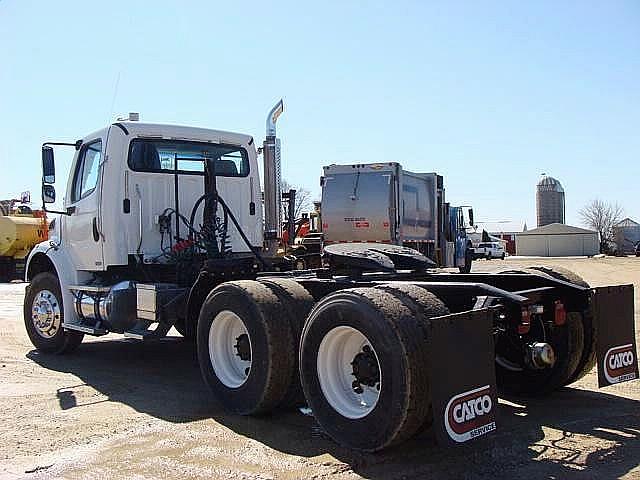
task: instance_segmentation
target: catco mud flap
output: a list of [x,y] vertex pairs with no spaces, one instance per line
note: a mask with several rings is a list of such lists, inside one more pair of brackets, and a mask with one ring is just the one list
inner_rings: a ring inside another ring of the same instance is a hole
[[634,294],[632,285],[613,286],[593,288],[593,307],[597,328],[597,350],[598,384],[602,387],[638,378],[638,363],[635,336],[634,305]]
[[485,435],[496,429],[496,412],[498,405],[495,374],[491,311],[484,309],[443,316],[431,319],[429,326],[430,373],[434,427],[438,443],[443,445],[463,443]]

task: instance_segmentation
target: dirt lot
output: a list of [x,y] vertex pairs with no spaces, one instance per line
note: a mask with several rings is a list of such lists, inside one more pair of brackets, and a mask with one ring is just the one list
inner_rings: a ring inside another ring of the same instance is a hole
[[[0,288],[0,478],[158,478],[162,477],[263,479],[272,478],[400,478],[640,478],[640,382],[631,382],[597,391],[595,371],[576,384],[544,399],[500,401],[498,433],[491,437],[453,450],[437,447],[430,431],[396,449],[375,455],[359,454],[339,447],[325,437],[310,418],[294,412],[263,418],[244,418],[226,415],[201,383],[194,349],[177,337],[143,345],[114,336],[86,340],[74,355],[59,357],[40,354],[33,349],[23,329],[21,307],[25,284],[2,284]],[[480,261],[473,266],[476,271],[541,263],[561,265],[574,270],[593,285],[635,283],[636,292],[636,325],[640,325],[640,258],[608,259],[589,259]]]

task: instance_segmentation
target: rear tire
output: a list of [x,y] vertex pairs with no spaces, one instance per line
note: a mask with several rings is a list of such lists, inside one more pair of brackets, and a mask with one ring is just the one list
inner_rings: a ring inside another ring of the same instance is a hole
[[42,272],[35,276],[26,290],[24,302],[24,321],[27,333],[32,343],[38,350],[46,353],[61,354],[69,353],[77,348],[82,341],[84,335],[79,332],[65,330],[62,326],[64,322],[64,311],[63,300],[58,279],[55,275],[49,272]]
[[277,407],[283,399],[290,385],[294,370],[295,360],[291,347],[293,341],[287,316],[287,311],[278,297],[267,286],[255,281],[246,280],[223,283],[211,291],[202,306],[197,325],[197,344],[198,358],[203,379],[227,411],[244,415],[267,413]]
[[[593,369],[596,363],[596,353],[597,329],[595,320],[591,308],[581,312],[574,312],[579,316],[583,326],[584,338],[584,347],[581,356],[574,373],[568,380],[567,384],[572,383],[582,378]],[[578,285],[587,288],[591,286],[581,277],[570,270],[560,267],[531,266],[527,269],[536,273],[541,272],[554,278]]]
[[352,448],[368,451],[376,451],[399,443],[415,434],[423,424],[428,413],[429,399],[426,343],[420,323],[411,310],[391,293],[372,288],[357,288],[335,292],[322,299],[311,312],[304,329],[301,343],[300,366],[303,390],[316,419],[324,430],[337,442]]
[[[549,393],[567,384],[576,370],[583,347],[584,339],[583,325],[578,315],[573,312],[567,314],[565,326],[555,327],[553,338],[547,340],[553,347],[556,357],[556,361],[553,367],[535,370],[526,368],[519,371],[512,370],[502,365],[497,357],[496,364],[496,376],[498,387],[502,392],[523,396],[535,396]],[[496,357],[500,355],[501,348],[499,339],[496,348]]]
[[287,312],[286,319],[289,324],[292,342],[288,348],[292,353],[294,364],[292,369],[289,387],[280,405],[283,409],[302,406],[306,403],[301,385],[299,373],[299,346],[304,323],[314,303],[313,298],[305,288],[294,280],[282,278],[266,278],[258,281],[267,286],[279,299]]
[[[431,318],[450,314],[449,310],[441,300],[432,293],[421,287],[411,284],[398,282],[382,285],[375,288],[389,292],[405,304],[419,320],[422,326],[425,337],[427,340],[427,324]],[[425,390],[428,404],[428,413],[418,432],[420,432],[430,427],[433,422],[431,395],[431,384],[427,381]],[[425,368],[430,369],[429,364],[425,364]]]

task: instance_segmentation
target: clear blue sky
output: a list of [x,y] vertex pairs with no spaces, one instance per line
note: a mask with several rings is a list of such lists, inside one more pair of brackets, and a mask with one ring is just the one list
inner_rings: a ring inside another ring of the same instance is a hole
[[[143,120],[194,125],[249,133],[262,141],[266,111],[282,96],[287,106],[278,126],[283,145],[284,176],[293,184],[306,187],[318,195],[321,166],[330,163],[397,161],[414,171],[436,171],[444,175],[448,198],[454,203],[473,203],[479,220],[526,220],[530,227],[535,224],[535,184],[543,171],[560,179],[566,190],[568,223],[579,224],[578,209],[595,196],[623,205],[626,214],[640,222],[640,3],[636,1],[434,2],[216,2],[110,2],[2,0],[0,6],[0,198],[29,189],[39,198],[40,144],[46,140],[73,140],[105,125],[120,113],[139,111]],[[57,155],[60,174],[68,158]],[[59,174],[58,191],[62,194],[64,178]]]

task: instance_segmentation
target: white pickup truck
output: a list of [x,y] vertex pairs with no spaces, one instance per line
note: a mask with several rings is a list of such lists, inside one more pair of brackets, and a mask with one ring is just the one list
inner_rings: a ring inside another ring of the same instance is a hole
[[483,242],[478,244],[478,246],[474,247],[474,259],[484,258],[489,259],[496,258],[505,259],[505,252],[503,247],[500,242]]

